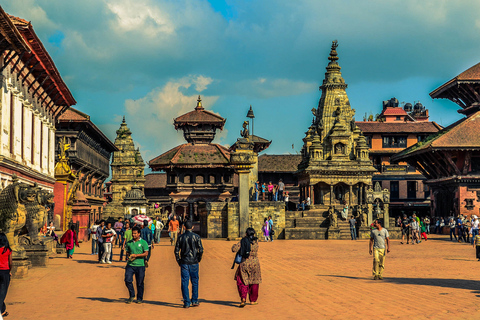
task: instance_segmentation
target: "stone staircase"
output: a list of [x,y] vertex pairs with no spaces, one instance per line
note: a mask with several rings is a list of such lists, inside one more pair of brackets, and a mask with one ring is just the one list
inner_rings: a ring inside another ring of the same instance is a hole
[[286,218],[285,239],[351,239],[349,223],[341,219],[340,210],[342,210],[344,206],[336,206],[335,209],[338,215],[337,223],[339,228],[331,229],[329,231],[328,206],[322,206],[316,205],[314,209],[302,211],[286,211]]

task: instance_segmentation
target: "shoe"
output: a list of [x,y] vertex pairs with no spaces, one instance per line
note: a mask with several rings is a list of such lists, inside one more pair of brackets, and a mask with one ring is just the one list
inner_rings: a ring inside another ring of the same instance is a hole
[[145,267],[148,268],[148,262],[149,261],[145,260]]
[[400,244],[405,244],[402,242],[400,242]]
[[259,303],[256,301],[254,302],[250,302],[250,305],[256,305]]
[[383,277],[382,276],[378,276],[378,280],[383,280]]
[[112,262],[111,261],[107,261],[107,264],[112,264]]
[[140,304],[144,303],[143,302],[143,300],[138,300],[138,298],[135,302],[135,303]]
[[240,305],[238,306],[241,308],[245,307],[246,303],[246,301],[242,301]]
[[199,303],[198,302],[194,302],[194,304],[193,302],[191,306],[194,307],[198,307],[199,305]]
[[183,308],[189,308],[190,306],[191,305],[185,304],[184,303]]
[[134,298],[132,297],[130,297],[126,302],[126,304],[131,304],[133,302]]
[[378,276],[374,276],[373,280],[378,280]]
[[99,263],[103,264],[107,263],[103,260]]

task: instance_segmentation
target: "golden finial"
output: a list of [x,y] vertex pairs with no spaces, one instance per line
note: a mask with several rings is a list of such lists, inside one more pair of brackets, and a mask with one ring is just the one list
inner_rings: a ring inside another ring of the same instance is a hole
[[338,58],[337,54],[336,49],[338,46],[338,42],[337,40],[333,40],[332,43],[330,55],[328,59],[333,62],[337,60],[338,60]]
[[195,109],[196,110],[202,110],[204,109],[201,102],[202,100],[201,101],[201,97],[199,94],[197,101],[197,105]]

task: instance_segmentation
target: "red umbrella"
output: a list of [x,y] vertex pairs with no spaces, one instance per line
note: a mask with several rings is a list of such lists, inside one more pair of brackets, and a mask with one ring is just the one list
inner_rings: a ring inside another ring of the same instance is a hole
[[141,225],[143,225],[143,224],[145,220],[148,221],[149,226],[152,222],[153,222],[151,218],[145,215],[137,215],[132,218],[134,223]]

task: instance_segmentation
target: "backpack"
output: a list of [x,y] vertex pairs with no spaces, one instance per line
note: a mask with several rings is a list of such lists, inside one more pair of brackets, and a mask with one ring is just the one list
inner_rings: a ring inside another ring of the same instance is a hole
[[235,265],[236,264],[240,264],[243,260],[244,259],[248,259],[248,258],[250,254],[251,247],[251,243],[249,239],[245,237],[241,239],[241,245],[240,249],[236,254],[231,269],[233,269]]

